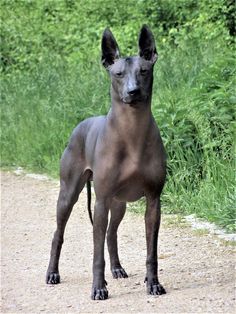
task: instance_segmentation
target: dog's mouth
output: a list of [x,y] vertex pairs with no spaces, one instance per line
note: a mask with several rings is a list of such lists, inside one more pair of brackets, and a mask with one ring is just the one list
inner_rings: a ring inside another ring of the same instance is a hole
[[125,97],[122,99],[123,103],[130,105],[132,107],[137,107],[144,102],[145,102],[145,98],[143,97],[141,97],[141,95],[133,97],[129,96]]
[[128,104],[132,106],[134,106],[141,102],[142,100],[143,99],[139,96],[126,96],[128,97],[123,97],[122,101],[126,104]]

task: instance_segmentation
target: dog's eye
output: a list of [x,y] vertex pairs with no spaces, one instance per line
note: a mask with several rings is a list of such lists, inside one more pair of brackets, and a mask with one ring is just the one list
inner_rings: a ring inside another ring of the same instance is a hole
[[122,77],[123,75],[123,73],[121,72],[117,72],[115,73],[117,77]]
[[140,72],[141,75],[146,75],[148,71],[147,69],[141,69]]

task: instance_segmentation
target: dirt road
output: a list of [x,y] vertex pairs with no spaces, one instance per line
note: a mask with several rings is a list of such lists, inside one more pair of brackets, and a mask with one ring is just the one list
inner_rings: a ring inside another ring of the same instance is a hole
[[79,202],[75,207],[66,229],[65,241],[62,252],[60,267],[62,283],[56,286],[45,285],[45,275],[47,267],[52,236],[55,229],[55,206],[59,187],[56,182],[47,180],[42,181],[22,175],[18,176],[8,172],[2,172],[1,177],[2,191],[1,218],[2,236],[1,240],[2,266],[1,286],[2,292],[2,306],[1,313],[38,313],[42,312],[51,313],[235,313],[235,293],[234,289],[235,279],[234,274],[235,256],[233,247],[210,235],[196,233],[189,227],[180,223],[175,219],[164,215],[160,235],[159,253],[160,281],[168,291],[166,295],[157,297],[147,296],[143,282],[145,274],[145,253],[144,222],[142,217],[127,212],[119,231],[120,256],[123,265],[129,275],[128,279],[113,280],[109,268],[108,254],[106,254],[106,280],[108,281],[109,299],[105,301],[90,301],[90,293],[92,278],[92,228],[89,221],[86,206],[86,195],[82,194]]

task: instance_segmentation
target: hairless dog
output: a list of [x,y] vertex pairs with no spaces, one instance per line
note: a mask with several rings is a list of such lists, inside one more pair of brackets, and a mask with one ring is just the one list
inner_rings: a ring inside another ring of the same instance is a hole
[[[102,37],[102,63],[110,75],[111,81],[111,107],[107,115],[89,118],[80,123],[73,131],[68,145],[61,158],[60,179],[60,190],[57,205],[57,226],[52,243],[51,255],[46,278],[47,284],[56,284],[60,282],[60,278],[58,265],[64,234],[65,227],[73,207],[87,182],[88,188],[89,209],[91,197],[90,181],[93,181],[96,198],[94,211],[93,236],[94,245],[93,266],[93,280],[91,298],[95,300],[103,300],[109,298],[104,273],[105,266],[104,253],[104,244],[106,233],[112,274],[114,278],[124,278],[128,277],[119,260],[117,244],[117,229],[126,211],[126,202],[136,201],[144,196],[146,200],[145,222],[147,251],[145,280],[148,294],[157,295],[165,294],[165,290],[159,282],[158,277],[157,245],[160,220],[160,196],[165,182],[166,172],[166,155],[159,131],[151,111],[151,105],[153,78],[153,68],[158,56],[153,35],[147,26],[143,25],[141,29],[138,42],[139,48],[139,55],[121,58],[116,40],[110,30],[106,29]],[[110,220],[108,229],[108,213],[110,209]],[[90,216],[92,221],[91,211]]]

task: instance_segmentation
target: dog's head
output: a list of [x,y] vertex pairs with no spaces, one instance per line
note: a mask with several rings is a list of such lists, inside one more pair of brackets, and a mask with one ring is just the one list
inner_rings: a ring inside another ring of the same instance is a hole
[[152,33],[145,24],[141,29],[138,42],[139,46],[139,55],[130,57],[120,58],[119,47],[113,35],[110,30],[106,29],[103,34],[102,41],[102,63],[110,74],[111,78],[113,92],[113,96],[117,97],[119,101],[130,105],[134,107],[140,105],[148,103],[151,97],[153,77],[153,67],[157,59],[158,55],[156,50],[154,37]]

